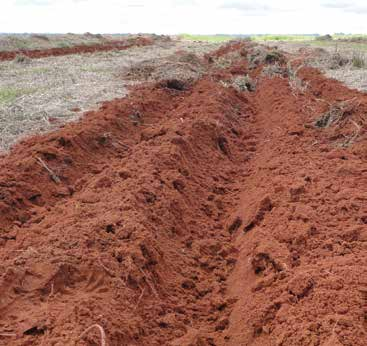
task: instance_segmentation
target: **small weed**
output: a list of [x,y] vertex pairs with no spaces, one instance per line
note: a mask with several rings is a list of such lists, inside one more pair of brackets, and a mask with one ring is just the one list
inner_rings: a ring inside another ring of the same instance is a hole
[[366,60],[365,55],[359,52],[354,52],[352,59],[352,63],[353,67],[360,68],[364,68],[366,65]]
[[3,88],[1,89],[0,90],[0,104],[3,104],[12,102],[18,97],[22,95],[29,94],[35,91],[31,89],[25,89],[7,88]]
[[23,54],[18,54],[14,59],[14,61],[15,63],[24,64],[30,63],[31,59],[27,56]]

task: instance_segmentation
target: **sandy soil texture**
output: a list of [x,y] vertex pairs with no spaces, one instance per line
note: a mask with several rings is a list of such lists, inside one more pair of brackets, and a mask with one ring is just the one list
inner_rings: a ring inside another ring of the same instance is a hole
[[195,82],[174,79],[136,86],[127,97],[106,102],[97,110],[85,113],[83,118],[56,131],[19,142],[10,153],[0,158],[0,345],[100,345],[239,346],[366,345],[367,253],[367,179],[366,131],[367,95],[347,88],[339,82],[325,78],[318,70],[302,66],[302,60],[290,62],[281,52],[260,48],[246,42],[230,44],[204,57],[205,73]]

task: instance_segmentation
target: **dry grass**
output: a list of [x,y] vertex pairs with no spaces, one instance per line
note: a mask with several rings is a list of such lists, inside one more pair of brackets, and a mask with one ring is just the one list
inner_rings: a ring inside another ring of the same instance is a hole
[[352,62],[352,66],[358,68],[365,68],[367,64],[366,61],[367,61],[366,56],[364,53],[359,52],[355,52],[353,53]]
[[[26,64],[13,61],[0,62],[0,150],[7,150],[20,138],[37,133],[49,131],[58,127],[66,122],[78,119],[83,111],[96,109],[102,101],[106,101],[125,96],[127,92],[127,87],[145,79],[138,76],[125,81],[121,76],[134,67],[147,60],[155,61],[156,66],[164,66],[157,70],[154,78],[158,79],[180,71],[167,63],[161,64],[179,50],[189,51],[200,56],[217,47],[217,45],[206,43],[197,44],[190,42],[174,42],[160,42],[153,46],[141,47],[136,47],[123,51],[114,51],[89,54],[54,57],[32,60]],[[184,61],[180,64],[188,71]],[[75,109],[81,110],[75,113]]]
[[360,104],[355,98],[352,99],[348,100],[329,105],[329,110],[323,114],[315,121],[314,126],[317,128],[326,128],[333,127],[336,129],[343,129],[348,126],[348,128],[352,127],[353,131],[349,129],[349,133],[342,133],[344,138],[338,145],[342,147],[347,147],[353,144],[357,140],[361,133],[362,127],[365,123],[365,118],[359,119],[362,126],[356,122],[356,114]]
[[264,66],[261,74],[263,75],[261,76],[273,78],[276,77],[286,77],[288,74],[287,69],[283,67],[278,63],[274,63],[276,64],[266,65]]
[[303,93],[304,92],[305,92],[308,87],[308,83],[304,81],[300,78],[298,76],[298,72],[304,67],[303,63],[296,66],[293,66],[293,62],[291,59],[287,64],[287,71],[289,83],[290,86],[293,94],[295,95],[299,92]]
[[269,42],[265,45],[272,46],[276,45],[282,50],[298,55],[301,53],[307,57],[307,64],[317,68],[324,72],[327,77],[336,79],[341,81],[351,88],[367,92],[367,75],[366,71],[367,65],[367,46],[364,40],[360,43],[337,42],[331,41],[321,47],[317,47],[309,42],[279,42],[273,43]]
[[154,59],[145,60],[140,63],[135,65],[122,76],[127,79],[135,80],[139,79],[147,81],[158,81],[173,80],[180,81],[184,83],[192,83],[201,77],[205,71],[204,65],[197,55],[191,53],[186,54],[174,54],[160,60]]
[[10,51],[24,49],[43,49],[56,48],[69,47],[77,45],[87,45],[100,44],[112,39],[115,40],[121,40],[134,36],[120,35],[94,35],[89,33],[83,34],[74,34],[71,33],[67,34],[0,34],[0,51]]
[[330,105],[329,110],[315,121],[315,126],[319,128],[327,128],[333,126],[339,126],[345,121],[347,117],[353,114],[357,106],[354,99],[345,101]]
[[234,77],[229,81],[221,81],[222,85],[225,87],[232,87],[236,89],[237,91],[241,92],[245,91],[252,92],[256,90],[256,81],[254,81],[249,75],[245,75],[243,76],[238,76]]

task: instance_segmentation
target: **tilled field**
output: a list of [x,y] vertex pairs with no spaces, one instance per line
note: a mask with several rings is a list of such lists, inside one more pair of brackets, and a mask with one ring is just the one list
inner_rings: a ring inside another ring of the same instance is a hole
[[79,122],[66,124],[62,129],[18,143],[9,154],[0,159],[0,203],[1,257],[0,344],[5,345],[252,345],[256,346],[365,345],[367,341],[367,263],[366,259],[367,223],[366,136],[367,96],[326,78],[313,68],[297,68],[302,62],[287,63],[288,56],[241,42],[226,46],[202,60],[204,72],[196,81],[169,80],[137,86],[127,97],[104,103],[99,110],[86,113]]

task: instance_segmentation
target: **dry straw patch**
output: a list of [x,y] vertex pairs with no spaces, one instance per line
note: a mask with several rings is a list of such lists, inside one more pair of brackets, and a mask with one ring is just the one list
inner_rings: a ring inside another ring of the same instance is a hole
[[0,63],[0,138],[0,151],[7,150],[20,138],[37,133],[42,133],[52,130],[69,121],[77,120],[84,111],[98,108],[101,102],[127,95],[127,87],[146,80],[140,76],[124,80],[121,76],[146,60],[151,60],[156,68],[154,78],[161,79],[173,74],[184,75],[189,78],[197,76],[201,71],[200,65],[190,64],[184,61],[179,61],[179,68],[168,58],[179,50],[187,51],[200,56],[216,48],[214,44],[195,44],[177,41],[167,42],[162,41],[152,46],[136,47],[123,51],[114,51],[89,54],[64,56],[30,60],[25,63],[17,60]]
[[355,98],[352,99],[332,104],[329,105],[328,111],[323,114],[315,121],[314,126],[317,128],[334,128],[334,133],[340,132],[344,138],[337,144],[342,147],[347,147],[351,145],[359,138],[366,123],[366,118],[363,116],[358,118],[358,110],[360,106],[360,102]]

